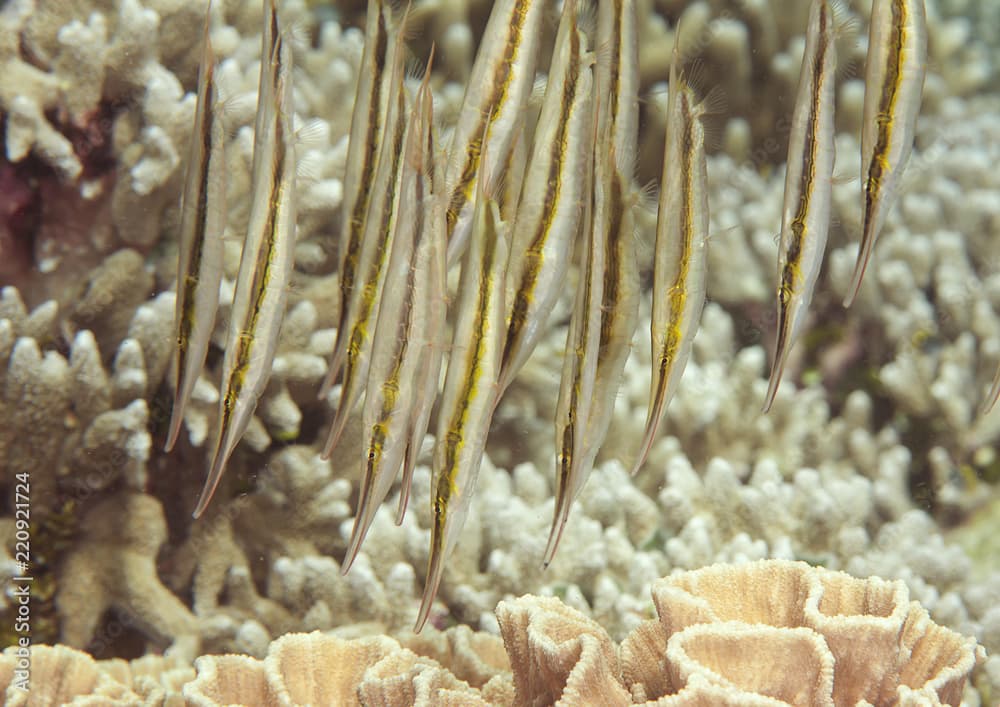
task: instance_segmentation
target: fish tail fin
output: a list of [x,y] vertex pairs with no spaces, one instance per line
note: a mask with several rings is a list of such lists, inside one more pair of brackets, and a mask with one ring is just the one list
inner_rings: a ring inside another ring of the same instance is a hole
[[874,230],[875,226],[874,201],[873,197],[868,197],[864,217],[863,233],[858,255],[848,292],[843,302],[845,308],[851,307],[859,292],[863,279],[872,256],[877,235]]
[[414,633],[419,633],[423,628],[429,616],[443,575],[445,547],[443,521],[436,518],[432,529],[431,550],[424,590],[418,615],[414,628]]
[[552,523],[548,540],[543,556],[542,566],[546,570],[553,560],[561,540],[573,501],[573,495],[569,489],[568,476],[573,472],[564,468],[559,471],[559,487],[557,491]]
[[787,332],[787,325],[783,322],[779,324],[778,337],[767,391],[762,409],[763,414],[769,412],[775,399],[783,374],[788,353],[788,348],[790,344]]
[[230,456],[235,446],[224,424],[220,431],[209,473],[193,513],[193,518],[197,519],[202,516],[212,499],[221,479]]
[[338,379],[343,362],[344,356],[344,348],[340,345],[338,328],[338,340],[326,375],[320,387],[317,399],[324,400],[328,395],[336,380]]
[[181,386],[179,379],[175,391],[173,406],[167,436],[163,451],[169,453],[174,447],[179,436],[181,425],[183,421],[183,414],[186,401]]
[[354,523],[345,558],[341,566],[341,575],[347,575],[356,558],[374,518],[377,507],[373,502],[374,472],[370,459],[366,467],[361,489]]
[[649,407],[645,429],[639,453],[631,471],[632,476],[636,475],[644,463],[656,438],[666,407],[666,376],[661,374],[660,379],[657,383],[656,391]]
[[407,445],[404,453],[403,472],[401,483],[399,502],[395,519],[395,523],[397,526],[401,525],[405,517],[412,485],[413,474],[416,463],[416,457],[420,450],[414,451],[414,444],[412,439]]
[[346,379],[342,387],[342,393],[340,402],[329,431],[320,457],[325,460],[329,459],[334,448],[338,445],[346,426],[347,421],[350,416],[352,405],[348,398],[348,385]]
[[783,373],[785,361],[785,356],[776,354],[769,380],[768,388],[762,410],[765,414],[769,412],[773,404]]

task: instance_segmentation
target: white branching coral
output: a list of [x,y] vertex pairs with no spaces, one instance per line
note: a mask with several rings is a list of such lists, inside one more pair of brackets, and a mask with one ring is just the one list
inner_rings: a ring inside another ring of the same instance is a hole
[[133,488],[141,488],[145,482],[150,443],[145,387],[150,379],[143,360],[152,357],[158,337],[151,337],[149,329],[134,320],[129,329],[139,338],[127,338],[121,345],[112,371],[106,369],[92,331],[80,330],[69,345],[69,359],[48,348],[56,338],[57,309],[51,301],[28,314],[15,288],[5,288],[0,295],[0,462],[0,482],[10,485],[19,474],[30,478],[38,509],[57,503],[60,496],[59,486],[74,497],[88,496],[122,479]]

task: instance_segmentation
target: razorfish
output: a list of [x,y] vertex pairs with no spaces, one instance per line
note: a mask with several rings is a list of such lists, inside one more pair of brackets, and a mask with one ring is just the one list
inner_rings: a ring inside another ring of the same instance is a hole
[[253,416],[257,401],[269,380],[294,262],[295,226],[295,178],[296,166],[293,129],[292,52],[279,26],[275,0],[269,0],[263,36],[261,71],[255,127],[250,211],[247,231],[234,294],[223,368],[223,382],[217,436],[210,472],[194,513],[196,519],[204,512],[216,488],[231,454],[242,437]]
[[429,83],[431,63],[427,65],[424,79],[417,93],[407,129],[399,180],[399,209],[386,278],[394,285],[386,288],[381,299],[374,335],[363,410],[363,421],[365,460],[358,510],[342,571],[346,573],[354,560],[377,509],[388,493],[403,462],[406,449],[426,432],[427,418],[423,413],[424,383],[431,374],[436,382],[439,373],[427,370],[427,352],[440,330],[439,313],[431,310],[443,301],[445,244],[443,230],[437,233],[440,195],[432,193],[434,174],[432,98]]
[[525,175],[512,232],[511,256],[506,275],[507,329],[500,380],[501,393],[507,388],[542,336],[548,316],[562,294],[571,251],[581,224],[581,217],[589,197],[586,193],[586,166],[592,158],[592,92],[594,55],[587,51],[586,37],[578,27],[577,0],[568,0],[564,4],[555,42],[548,80],[531,153],[532,157]]
[[176,378],[173,407],[165,448],[168,452],[174,447],[182,424],[184,411],[205,361],[217,313],[222,272],[222,238],[226,223],[226,200],[225,145],[227,138],[215,74],[216,62],[209,35],[210,20],[206,12],[202,59],[199,71],[196,111],[182,200],[175,319],[177,349],[174,363]]
[[635,8],[632,2],[601,2],[598,12],[598,44],[604,48],[595,68],[595,103],[593,172],[590,178],[589,199],[583,271],[570,324],[556,416],[556,500],[552,526],[543,559],[545,567],[552,561],[573,504],[591,471],[596,455],[606,436],[638,317],[639,278],[634,249],[634,199],[629,185],[635,159],[638,121],[638,62],[635,33]]
[[[635,163],[637,150],[639,113],[639,70],[637,16],[635,0],[599,0],[597,12],[597,45],[599,55],[594,71],[594,80],[605,106],[598,113],[598,137],[609,132],[615,157],[612,166],[625,165],[629,171]],[[625,173],[626,180],[631,180],[633,174]]]
[[405,14],[396,32],[392,57],[392,69],[387,89],[389,104],[365,221],[363,238],[361,242],[356,277],[342,321],[343,331],[338,331],[334,360],[342,360],[340,400],[322,452],[323,458],[328,458],[339,441],[350,415],[363,392],[369,369],[373,335],[384,287],[393,237],[400,210],[399,183],[407,123],[406,98],[403,81],[404,32],[407,18]]
[[861,245],[853,277],[843,305],[849,307],[857,295],[876,242],[896,194],[912,148],[927,64],[927,32],[924,0],[874,0],[870,22],[861,141],[862,145],[862,180],[864,191],[864,208]]
[[[508,254],[506,227],[500,220],[499,206],[492,191],[493,185],[480,179],[478,185],[471,237],[461,268],[454,335],[441,402],[432,468],[431,504],[432,508],[430,556],[422,601],[414,631],[419,632],[427,620],[442,577],[445,561],[455,547],[469,510],[492,416],[498,395],[497,380],[500,368],[504,332],[504,275]],[[492,157],[487,151],[484,162]]]
[[802,330],[819,273],[826,244],[831,212],[832,178],[835,158],[834,137],[834,87],[837,58],[835,42],[838,23],[831,0],[813,0],[810,9],[803,60],[790,129],[779,253],[777,301],[778,305],[778,326],[775,351],[768,389],[763,407],[764,413],[770,409],[779,385],[789,351]]
[[426,263],[427,270],[426,319],[426,329],[421,337],[422,347],[418,361],[416,379],[422,382],[416,391],[415,398],[409,418],[409,441],[404,452],[403,473],[396,523],[401,524],[405,513],[417,458],[427,431],[432,408],[438,396],[443,353],[443,347],[438,344],[438,333],[445,330],[447,313],[447,255],[446,196],[443,165],[439,164],[439,156],[436,151],[433,124],[433,97],[428,89],[415,107],[423,113],[423,133],[427,143],[420,153],[425,163],[420,172],[432,189],[431,205],[422,218],[429,219],[427,239],[420,240],[429,250],[426,261],[419,259],[420,264]]
[[[498,0],[494,4],[470,74],[451,143],[445,181],[448,194],[447,227],[449,236],[448,263],[453,264],[459,260],[470,233],[477,182],[482,179],[492,184],[497,182],[507,161],[514,140],[522,128],[524,111],[533,86],[545,4],[542,0]],[[481,155],[488,148],[491,172],[484,172],[481,163]]]
[[656,232],[651,328],[652,392],[640,451],[632,471],[633,475],[642,466],[651,448],[665,412],[678,387],[688,360],[706,299],[709,216],[705,134],[702,120],[706,104],[699,103],[687,79],[680,70],[679,48],[675,39],[669,83],[666,138]]
[[325,398],[340,372],[346,348],[340,340],[348,329],[346,318],[357,273],[362,241],[365,229],[365,218],[368,210],[383,126],[388,108],[387,86],[391,73],[384,68],[391,63],[388,46],[389,10],[382,0],[372,0],[367,7],[364,48],[359,69],[349,137],[341,210],[342,218],[339,245],[339,264],[340,310],[334,354],[319,393],[321,399]]

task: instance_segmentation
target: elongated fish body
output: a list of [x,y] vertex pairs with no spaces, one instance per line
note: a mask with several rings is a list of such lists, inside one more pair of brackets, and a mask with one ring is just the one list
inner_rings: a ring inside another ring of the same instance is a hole
[[585,275],[595,281],[593,288],[600,291],[600,298],[591,297],[587,315],[597,330],[597,346],[594,366],[587,365],[580,368],[581,375],[593,375],[593,381],[580,384],[580,393],[590,395],[590,399],[570,425],[561,427],[557,417],[557,444],[565,445],[566,431],[572,429],[572,439],[580,441],[569,464],[563,451],[556,462],[556,505],[543,562],[547,567],[555,555],[573,503],[594,467],[594,461],[607,435],[628,356],[632,349],[632,337],[639,319],[639,269],[635,258],[633,204],[629,182],[620,171],[614,171],[606,181],[605,196],[599,197],[595,228],[602,229],[594,244],[604,250],[604,255],[590,254],[590,271]]
[[398,210],[387,273],[391,286],[386,287],[380,302],[377,322],[373,337],[371,363],[368,372],[363,414],[365,462],[359,502],[355,523],[342,571],[346,572],[353,562],[377,509],[388,493],[403,462],[405,451],[411,440],[413,418],[423,392],[421,364],[425,348],[437,332],[430,328],[431,282],[435,242],[431,231],[434,226],[432,185],[433,171],[427,172],[430,161],[423,151],[433,147],[428,137],[432,131],[428,66],[407,126],[403,161],[400,168]]
[[864,207],[862,240],[854,275],[843,305],[850,306],[857,294],[876,242],[899,188],[901,178],[911,153],[927,64],[927,32],[924,0],[874,0],[871,17],[866,72],[862,135],[862,182],[864,190]]
[[584,440],[584,453],[580,461],[581,470],[576,475],[579,479],[574,495],[578,494],[591,470],[599,450],[607,435],[638,320],[639,293],[640,289],[638,266],[635,255],[634,197],[626,173],[632,171],[618,168],[612,176],[609,187],[608,208],[602,218],[608,221],[602,232],[609,234],[603,244],[607,252],[603,277],[599,346],[593,402],[589,412]]
[[[596,46],[600,55],[595,65],[594,80],[602,96],[606,96],[606,108],[602,108],[598,116],[598,137],[610,133],[616,163],[622,165],[631,170],[636,160],[639,114],[639,74],[637,18],[635,0],[599,0],[597,7],[597,37]],[[631,180],[632,174],[628,173],[624,177]]]
[[199,72],[197,105],[182,202],[179,242],[179,257],[175,320],[177,347],[175,355],[176,381],[173,407],[165,449],[170,452],[178,438],[185,408],[205,361],[218,307],[220,285],[222,277],[222,238],[226,222],[225,131],[220,100],[215,79],[215,59],[209,36],[209,20],[206,14],[204,50]]
[[426,326],[421,339],[423,348],[420,354],[416,379],[422,382],[418,389],[410,418],[409,442],[405,452],[399,505],[396,520],[397,525],[402,523],[408,500],[416,461],[427,432],[432,408],[438,395],[443,354],[443,348],[439,343],[439,332],[445,331],[447,310],[446,261],[447,241],[446,211],[447,207],[443,168],[438,164],[433,131],[433,105],[431,93],[427,91],[420,106],[425,116],[424,123],[428,128],[425,135],[426,145],[422,153],[425,163],[422,171],[432,188],[431,205],[424,217],[430,219],[427,235],[420,245],[427,248],[426,259],[422,258],[418,261],[427,265]]
[[295,237],[295,152],[294,147],[291,49],[279,30],[275,2],[271,0],[264,39],[261,88],[258,107],[251,203],[247,232],[234,295],[225,356],[217,438],[209,475],[194,514],[196,518],[203,513],[213,494],[228,460],[251,420],[258,400],[269,379],[285,308],[287,289],[292,274]]
[[385,133],[379,154],[359,257],[357,275],[342,322],[343,334],[338,333],[334,359],[343,361],[340,400],[322,454],[327,459],[338,442],[353,409],[360,398],[367,380],[372,350],[372,340],[384,287],[394,235],[401,205],[399,194],[407,122],[406,113],[406,96],[403,85],[403,42],[404,17],[396,36]]
[[655,251],[651,327],[652,392],[643,439],[633,473],[641,467],[655,439],[665,411],[681,380],[699,324],[706,296],[709,213],[704,129],[701,120],[703,110],[686,80],[679,72],[679,58],[675,49],[670,78],[667,130],[662,181],[659,200]]
[[366,219],[388,105],[389,81],[392,71],[386,71],[392,60],[389,44],[389,10],[382,0],[373,0],[368,3],[366,19],[365,41],[359,72],[351,123],[345,172],[343,200],[341,206],[342,219],[339,243],[339,263],[340,309],[335,353],[320,392],[320,397],[324,399],[340,372],[346,348],[339,341],[346,331],[346,317],[357,274]]
[[[597,216],[606,203],[603,180],[605,163],[595,166],[598,159],[596,153],[585,177],[584,193],[588,201],[580,224],[583,233],[582,272],[576,292],[567,336],[555,418],[556,480],[556,501],[552,527],[543,561],[545,567],[550,563],[562,533],[574,495],[570,491],[584,451],[585,428],[593,398],[600,341],[600,309],[602,302],[603,274],[606,266],[606,251],[603,245]],[[595,150],[602,146],[596,132],[593,136]]]
[[543,559],[545,567],[553,560],[573,503],[588,478],[601,445],[606,436],[638,317],[638,270],[634,249],[634,224],[630,180],[637,149],[638,109],[638,62],[635,13],[633,2],[609,1],[598,5],[598,45],[603,49],[595,68],[596,115],[590,214],[582,276],[568,334],[556,421],[556,500],[552,526]]
[[456,544],[469,509],[497,396],[504,329],[504,272],[508,255],[507,243],[497,204],[480,183],[471,239],[463,263],[459,285],[457,320],[440,408],[434,457],[431,494],[432,516],[430,557],[422,602],[415,628],[419,633],[427,619],[443,573],[444,563]]
[[586,165],[592,158],[592,75],[593,55],[587,52],[585,37],[578,27],[575,0],[564,3],[545,95],[533,144],[532,155],[524,181],[512,233],[511,256],[506,275],[507,328],[499,390],[504,391],[525,362],[541,337],[548,315],[561,295],[570,257],[586,204]]
[[546,567],[553,559],[572,505],[590,474],[598,451],[606,436],[638,317],[638,271],[634,250],[634,222],[629,195],[629,180],[614,166],[614,155],[607,149],[611,139],[601,140],[599,135],[595,166],[592,225],[585,253],[584,269],[570,326],[556,418],[556,501],[552,527],[543,560]]
[[779,255],[778,316],[777,341],[764,411],[769,410],[778,388],[789,350],[801,332],[820,270],[830,221],[832,180],[835,156],[834,141],[834,89],[836,62],[835,34],[836,21],[830,0],[813,0],[810,10],[803,61],[790,130]]
[[[524,110],[533,86],[545,3],[541,0],[498,0],[494,4],[474,62],[453,136],[445,181],[448,194],[447,226],[449,235],[448,264],[458,261],[468,239],[471,227],[477,181],[484,178],[487,184],[496,184],[507,160],[515,135],[522,128]],[[489,152],[491,169],[488,173],[480,173],[483,149]]]
[[[598,141],[604,133],[611,137],[611,151],[599,151],[595,157],[595,185],[603,184],[605,204],[594,211],[594,228],[599,228],[606,251],[602,291],[600,344],[593,403],[588,420],[583,473],[584,481],[606,435],[638,319],[639,277],[635,251],[635,232],[634,209],[636,205],[631,184],[637,153],[639,113],[639,71],[637,14],[634,0],[612,0],[598,4],[598,47],[610,47],[611,64],[604,66],[599,62],[595,66],[595,84],[608,111],[598,110]],[[607,157],[606,172],[601,167],[600,156]]]

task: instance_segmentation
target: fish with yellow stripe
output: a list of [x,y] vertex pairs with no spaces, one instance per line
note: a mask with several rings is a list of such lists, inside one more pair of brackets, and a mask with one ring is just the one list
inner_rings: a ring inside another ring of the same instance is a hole
[[[542,0],[498,0],[493,5],[469,78],[451,143],[445,181],[448,194],[447,228],[449,236],[448,264],[458,262],[471,230],[477,182],[497,183],[503,171],[515,139],[522,129],[525,108],[533,87],[544,12],[547,3]],[[490,156],[489,173],[481,166],[481,156],[487,150]]]
[[638,317],[639,280],[634,243],[634,205],[630,180],[637,148],[638,110],[638,59],[635,42],[636,20],[634,3],[611,0],[598,5],[598,44],[603,48],[595,68],[595,103],[593,171],[587,191],[590,201],[587,218],[582,230],[587,234],[582,266],[583,270],[568,334],[556,418],[556,497],[553,521],[542,562],[546,567],[554,557],[573,503],[585,483],[608,430]]
[[[597,33],[596,44],[598,56],[594,71],[594,81],[604,106],[598,113],[598,139],[606,133],[610,133],[610,144],[616,156],[611,165],[617,169],[620,164],[629,172],[636,161],[639,117],[639,48],[636,0],[599,0],[597,7]],[[624,177],[631,181],[632,174],[624,172]]]
[[856,297],[880,232],[900,186],[900,181],[912,150],[927,62],[927,30],[924,0],[874,0],[870,22],[861,140],[862,146],[862,181],[864,193],[864,206],[861,245],[855,269],[844,304],[848,308]]
[[445,561],[455,547],[469,510],[498,393],[497,382],[500,370],[504,330],[504,273],[508,256],[507,226],[501,222],[498,204],[485,181],[479,180],[470,243],[464,255],[459,284],[455,327],[440,408],[432,469],[431,506],[431,548],[422,601],[414,631],[419,632],[427,620],[443,574]]
[[548,81],[531,152],[532,158],[527,168],[512,229],[511,257],[506,274],[507,327],[499,389],[504,392],[542,337],[548,316],[562,294],[570,257],[589,196],[586,192],[588,163],[592,160],[592,91],[594,55],[588,51],[586,37],[579,26],[577,0],[568,0],[564,4],[555,42]]
[[251,203],[248,226],[234,294],[223,367],[223,381],[216,440],[209,475],[194,512],[196,518],[202,514],[210,501],[231,455],[252,419],[258,400],[269,379],[294,264],[293,255],[295,240],[295,180],[296,164],[293,133],[292,52],[280,28],[275,0],[270,0],[263,33],[261,70],[254,138]]
[[[426,380],[437,382],[439,374],[431,350],[443,324],[445,238],[441,192],[435,189],[435,165],[432,98],[429,83],[432,55],[409,118],[399,181],[399,214],[396,220],[387,277],[392,286],[386,288],[380,303],[363,410],[365,461],[358,510],[342,571],[346,573],[355,559],[376,511],[388,493],[411,445],[419,445],[425,435],[428,421],[423,402],[424,396],[437,394],[424,388]],[[400,496],[403,509],[413,468],[409,467]],[[413,452],[407,458],[413,463]]]
[[185,408],[205,362],[218,307],[223,255],[222,238],[226,223],[226,132],[223,119],[223,105],[216,80],[216,61],[209,35],[211,5],[205,19],[202,56],[199,72],[196,111],[185,181],[181,211],[175,319],[176,343],[174,366],[176,377],[173,406],[165,448],[169,453],[178,438]]
[[833,173],[835,158],[834,133],[834,92],[837,61],[836,41],[838,30],[844,23],[834,10],[839,7],[829,0],[813,0],[808,19],[805,49],[790,129],[779,252],[778,283],[778,326],[773,363],[763,411],[767,412],[773,403],[789,352],[804,327],[810,302],[819,276],[830,224]]
[[407,17],[405,13],[397,29],[392,53],[392,67],[387,91],[389,103],[371,191],[357,263],[356,277],[338,333],[334,359],[342,361],[340,401],[322,451],[323,458],[328,458],[339,441],[354,408],[361,397],[367,380],[372,350],[372,339],[377,322],[380,300],[383,293],[394,234],[400,211],[399,183],[407,123],[406,98],[403,82],[404,35]]
[[[429,212],[422,217],[428,220],[429,240],[420,242],[430,248],[426,259],[427,275],[427,291],[424,302],[426,317],[416,377],[421,383],[416,392],[409,418],[409,442],[404,450],[403,472],[396,523],[401,525],[406,509],[416,462],[428,429],[432,409],[438,397],[444,347],[439,344],[440,333],[446,330],[448,305],[446,256],[447,252],[446,195],[443,165],[439,163],[435,148],[433,124],[433,99],[429,89],[415,107],[423,112],[426,144],[421,153],[425,163],[422,171],[432,190],[432,201]],[[424,258],[417,260],[424,265]]]
[[688,361],[706,298],[709,221],[707,166],[703,119],[706,104],[699,102],[686,76],[681,72],[679,48],[675,39],[669,83],[666,138],[656,233],[651,328],[652,390],[643,438],[633,472],[637,472],[644,462],[652,446],[666,410],[677,389]]
[[378,157],[378,147],[381,143],[389,102],[391,71],[385,71],[394,61],[389,43],[389,29],[391,25],[391,10],[383,0],[372,0],[367,7],[364,48],[359,68],[350,129],[341,208],[342,220],[339,243],[339,268],[340,308],[334,354],[318,395],[324,399],[340,373],[346,351],[345,338],[350,328],[347,318],[359,267],[359,261]]

